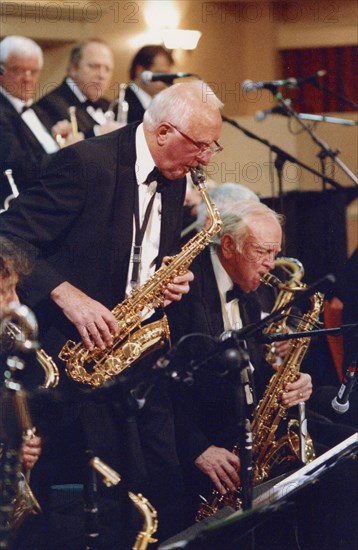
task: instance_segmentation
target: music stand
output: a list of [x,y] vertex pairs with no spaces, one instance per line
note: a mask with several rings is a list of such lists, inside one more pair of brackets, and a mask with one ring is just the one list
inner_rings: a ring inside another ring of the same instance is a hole
[[[253,548],[251,534],[255,529],[264,526],[263,536],[267,539],[253,547],[257,550],[270,549],[286,550],[298,547],[296,541],[284,539],[288,544],[283,547],[271,538],[275,536],[273,526],[274,520],[279,522],[278,531],[286,536],[287,527],[292,527],[295,535],[295,525],[297,521],[295,517],[296,509],[295,500],[304,488],[313,486],[329,471],[351,459],[356,458],[358,451],[358,434],[356,433],[347,439],[308,464],[291,474],[282,476],[278,482],[268,482],[269,489],[260,493],[253,501],[254,506],[251,510],[234,512],[226,518],[208,523],[199,531],[197,525],[195,535],[180,538],[180,534],[160,545],[158,550],[175,550],[182,548],[193,550],[216,550],[223,548],[249,550]],[[354,546],[345,546],[346,550],[353,550]],[[350,521],[355,522],[354,514]],[[303,549],[311,548],[303,545]],[[189,530],[182,532],[187,535]],[[354,485],[354,478],[350,481]],[[337,510],[340,505],[337,501]],[[321,513],[318,508],[317,514]],[[306,493],[303,498],[307,498]],[[271,522],[268,526],[266,522]]]

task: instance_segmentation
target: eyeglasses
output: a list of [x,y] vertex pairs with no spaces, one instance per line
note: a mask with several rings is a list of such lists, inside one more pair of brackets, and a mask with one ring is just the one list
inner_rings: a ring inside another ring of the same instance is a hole
[[196,147],[199,149],[199,155],[203,155],[204,154],[209,153],[212,155],[216,154],[222,151],[224,149],[223,148],[217,141],[213,141],[211,144],[195,141],[186,134],[183,132],[173,124],[169,122],[167,123],[172,127],[186,139]]

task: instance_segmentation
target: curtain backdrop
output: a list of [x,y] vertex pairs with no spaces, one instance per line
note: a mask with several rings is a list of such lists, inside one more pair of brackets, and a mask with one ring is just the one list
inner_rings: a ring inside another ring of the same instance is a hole
[[[285,50],[281,51],[282,71],[282,78],[294,77],[299,78],[313,74],[322,69],[327,71],[326,76],[319,78],[316,86],[311,83],[302,84],[299,89],[287,91],[286,95],[293,99],[293,108],[299,112],[313,113],[354,111],[358,100],[358,81],[357,77],[358,71],[358,47],[353,46],[346,47],[312,48]],[[326,91],[328,90],[350,100],[352,105]]]

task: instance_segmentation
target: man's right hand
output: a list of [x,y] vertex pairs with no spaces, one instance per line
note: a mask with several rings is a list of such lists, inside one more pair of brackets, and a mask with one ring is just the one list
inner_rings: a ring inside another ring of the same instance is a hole
[[208,475],[221,494],[226,494],[227,490],[233,491],[238,487],[240,480],[238,473],[240,462],[238,456],[224,448],[222,448],[212,445],[196,458],[195,464],[204,474]]
[[51,299],[60,307],[64,314],[76,327],[81,337],[86,348],[92,350],[96,346],[103,350],[113,343],[113,337],[116,333],[118,328],[118,323],[112,312],[100,303],[94,300],[85,294],[80,290],[67,282],[63,282],[54,289],[51,293]]

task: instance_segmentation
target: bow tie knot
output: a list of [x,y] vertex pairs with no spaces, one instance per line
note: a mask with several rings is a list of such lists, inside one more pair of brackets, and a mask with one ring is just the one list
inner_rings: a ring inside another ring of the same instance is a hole
[[227,303],[235,299],[243,300],[245,294],[240,287],[236,284],[234,284],[232,288],[226,292],[226,301]]
[[149,173],[146,179],[143,183],[146,185],[150,185],[153,181],[157,181],[157,187],[156,191],[161,192],[168,185],[168,181],[156,166],[155,166],[153,170]]
[[96,110],[101,108],[101,104],[100,100],[94,101],[89,100],[87,99],[83,104],[86,108],[88,107],[92,107]]

